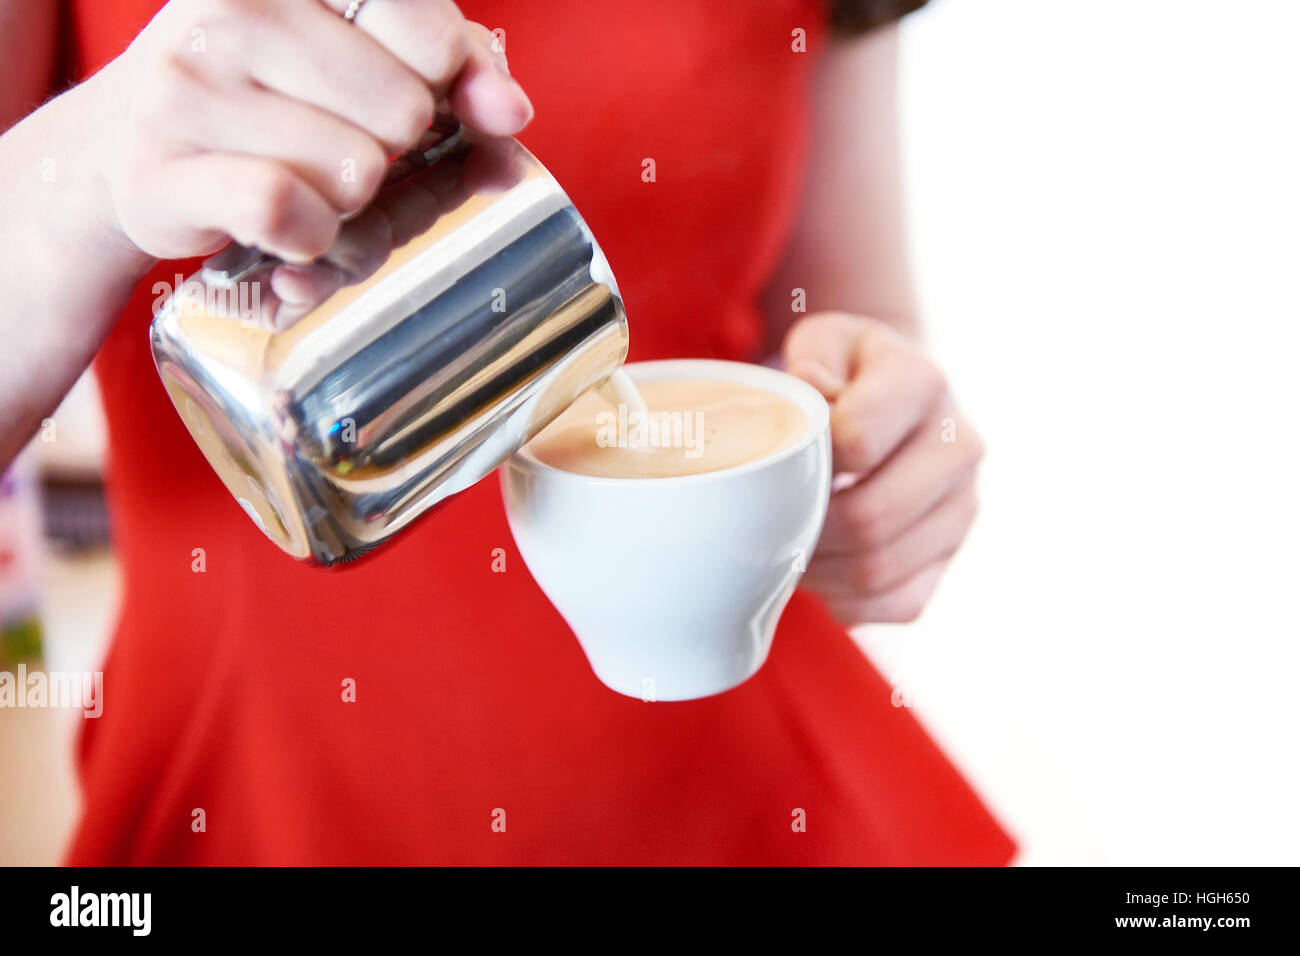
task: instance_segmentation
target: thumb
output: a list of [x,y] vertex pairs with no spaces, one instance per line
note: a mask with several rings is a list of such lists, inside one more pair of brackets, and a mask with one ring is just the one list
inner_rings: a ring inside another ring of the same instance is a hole
[[852,378],[857,344],[861,331],[860,326],[848,316],[838,313],[814,313],[800,320],[787,334],[783,347],[786,371],[813,385],[829,402],[834,402]]

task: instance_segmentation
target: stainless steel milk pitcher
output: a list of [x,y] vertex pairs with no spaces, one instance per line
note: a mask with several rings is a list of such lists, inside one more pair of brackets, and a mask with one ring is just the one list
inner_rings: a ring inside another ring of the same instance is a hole
[[[586,390],[609,376],[626,358],[629,330],[614,277],[590,232],[555,179],[514,139],[475,141],[459,129],[446,135],[433,134],[389,171],[388,182],[368,209],[346,222],[336,248],[318,263],[292,267],[254,250],[231,246],[167,297],[150,328],[154,360],[172,401],[208,461],[253,521],[283,550],[298,559],[326,566],[355,558],[378,546],[442,500],[482,479]],[[290,297],[275,294],[282,278],[300,290]]]

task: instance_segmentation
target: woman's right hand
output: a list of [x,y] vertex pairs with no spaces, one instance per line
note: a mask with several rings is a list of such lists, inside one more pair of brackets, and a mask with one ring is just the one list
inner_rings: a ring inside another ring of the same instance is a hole
[[134,247],[153,258],[176,259],[212,253],[231,240],[264,250],[294,264],[326,254],[338,236],[341,218],[365,207],[382,183],[388,157],[413,146],[430,124],[438,104],[446,103],[462,122],[487,136],[511,135],[528,123],[533,110],[524,92],[510,76],[487,28],[467,21],[451,0],[368,0],[352,24],[342,18],[348,0],[172,0],[117,60],[87,82],[96,85],[105,125],[94,138],[118,230]]

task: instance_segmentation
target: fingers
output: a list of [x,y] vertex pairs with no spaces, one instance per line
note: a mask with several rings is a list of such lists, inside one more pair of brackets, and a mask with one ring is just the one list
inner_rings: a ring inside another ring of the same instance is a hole
[[395,246],[393,224],[388,214],[377,206],[372,206],[363,213],[344,224],[335,243],[324,257],[325,261],[339,271],[351,282],[358,282],[370,276],[386,262],[390,253]]
[[336,291],[349,283],[346,274],[325,261],[320,261],[302,265],[282,264],[275,267],[271,273],[270,286],[280,306],[275,312],[272,327],[279,332],[291,327]]
[[261,156],[280,160],[331,203],[338,217],[359,211],[375,195],[383,179],[388,159],[383,148],[375,139],[353,125],[314,106],[249,86],[230,91],[225,96],[193,96],[190,108],[173,116],[168,129],[176,145],[202,151]]
[[[364,5],[352,25],[364,31],[417,74],[439,98],[446,97],[462,122],[489,135],[509,135],[518,131],[532,118],[532,107],[521,87],[506,71],[503,58],[494,56],[490,44],[483,41],[486,30],[468,22],[452,0],[374,0]],[[322,0],[337,15],[347,10],[347,0]]]
[[864,598],[884,594],[898,587],[930,565],[948,559],[956,552],[975,519],[977,504],[973,486],[966,486],[947,498],[891,542],[876,549],[851,553],[825,554],[819,550],[805,573],[805,584],[829,598]]
[[503,42],[490,30],[483,24],[471,21],[469,24],[471,33],[471,38],[482,51],[493,60],[494,64],[506,74],[510,73],[508,62],[505,52]]
[[350,25],[340,17],[349,6],[349,0],[321,0],[345,28],[362,30],[416,73],[439,94],[445,93],[469,56],[471,43],[468,22],[455,3],[450,0],[372,0],[364,5]]
[[976,505],[974,477],[984,449],[972,428],[956,414],[943,373],[911,341],[882,322],[843,313],[817,313],[800,320],[787,336],[783,350],[787,370],[813,384],[831,403],[831,438],[837,477],[817,551],[804,578],[805,585],[822,595],[835,616],[849,624],[871,621],[909,621],[918,616],[974,520]]
[[373,207],[343,225],[335,242],[322,258],[309,264],[285,264],[276,267],[270,276],[271,288],[281,305],[275,314],[274,326],[280,330],[287,329],[343,286],[360,282],[375,272],[385,261],[393,246],[392,224],[387,214],[380,208]]
[[[156,235],[167,236],[168,223],[185,223],[175,229],[193,230],[219,243],[222,234],[243,245],[256,246],[289,262],[306,262],[325,253],[332,245],[340,228],[337,212],[325,198],[282,163],[257,157],[204,152],[160,165],[148,186],[152,199],[149,209]],[[195,181],[207,182],[212,188],[198,190],[191,188]]]
[[947,408],[916,430],[899,451],[866,479],[832,495],[823,532],[818,545],[818,553],[856,553],[885,547],[955,490],[972,482],[985,449],[971,426],[954,414],[942,414]]
[[909,623],[917,619],[937,588],[946,567],[946,562],[941,562],[929,566],[899,586],[887,592],[876,596],[855,598],[827,598],[826,604],[833,615],[842,623],[847,626],[869,623]]
[[831,420],[833,454],[836,471],[870,474],[883,464],[935,409],[946,395],[946,384],[943,375],[916,348],[888,340],[874,340],[869,337],[860,344],[857,375],[838,397],[832,409]]
[[493,35],[480,25],[471,23],[473,42],[470,56],[463,71],[450,91],[448,99],[453,112],[468,125],[488,135],[505,136],[519,131],[532,119],[533,108],[522,88],[510,77],[504,54],[493,50]]
[[841,313],[822,313],[802,319],[788,334],[784,350],[788,371],[808,380],[833,402],[831,417],[832,444],[835,471],[868,474],[883,463],[947,395],[945,376],[913,343],[883,323]]
[[[486,28],[468,22],[451,0],[378,0],[365,4],[353,24],[341,19],[349,0],[195,0],[167,5],[120,58],[120,75],[129,79],[123,100],[123,119],[104,165],[119,230],[144,253],[161,258],[182,258],[209,253],[223,244],[218,228],[231,226],[226,237],[298,263],[327,251],[339,234],[338,219],[353,216],[367,205],[387,176],[387,158],[421,140],[442,105],[449,105],[466,124],[491,137],[517,132],[533,112]],[[288,270],[274,278],[288,304],[292,298],[310,299],[363,266],[369,250],[343,247],[336,251],[350,263],[329,262],[316,271]],[[393,227],[411,228],[438,210],[436,197],[388,219]]]
[[[423,77],[378,42],[317,2],[271,10],[253,31],[237,21],[228,23],[228,46],[238,51],[248,78],[261,87],[328,112],[373,136],[390,156],[407,150],[432,123],[435,111],[434,93]],[[211,45],[221,45],[225,39],[219,27],[216,35],[208,38]],[[228,63],[218,57],[213,68],[228,69]],[[202,65],[205,58],[193,58]]]
[[783,348],[786,371],[803,379],[819,390],[828,401],[834,402],[854,374],[856,362],[857,346],[863,334],[861,318],[839,313],[823,313],[809,316],[795,324],[786,337]]

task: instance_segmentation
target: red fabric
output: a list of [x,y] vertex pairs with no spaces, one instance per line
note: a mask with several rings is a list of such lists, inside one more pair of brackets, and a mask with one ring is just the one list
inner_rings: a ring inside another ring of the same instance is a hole
[[[891,707],[890,689],[813,596],[798,592],[783,617],[770,661],[755,678],[733,692],[698,702],[649,704],[615,695],[596,681],[569,630],[536,587],[510,539],[495,478],[485,480],[355,569],[332,573],[296,565],[265,540],[210,471],[170,406],[150,360],[146,338],[153,282],[189,268],[168,263],[144,283],[98,359],[111,427],[111,494],[125,579],[124,608],[106,667],[104,716],[86,722],[81,756],[87,806],[68,858],[72,863],[430,863],[871,864],[1004,863],[1014,846],[907,710]],[[464,3],[470,16],[506,30],[510,65],[532,94],[538,118],[522,137],[563,182],[604,246],[626,296],[636,360],[675,356],[754,358],[760,331],[754,299],[788,232],[805,156],[808,72],[824,35],[822,7],[811,0],[784,0],[740,6],[704,0],[665,4],[513,1]],[[158,8],[158,0],[75,1],[82,68],[91,71],[118,53]],[[793,28],[809,30],[812,53],[791,52]],[[492,573],[494,548],[507,550],[507,573]],[[356,703],[340,699],[344,679],[357,681]],[[641,162],[657,163],[657,183],[642,182]],[[194,548],[206,549],[206,573],[192,571]],[[491,828],[496,810],[505,810],[506,833]],[[799,808],[806,812],[806,833],[791,828]],[[206,832],[192,829],[197,809],[205,811]]]

